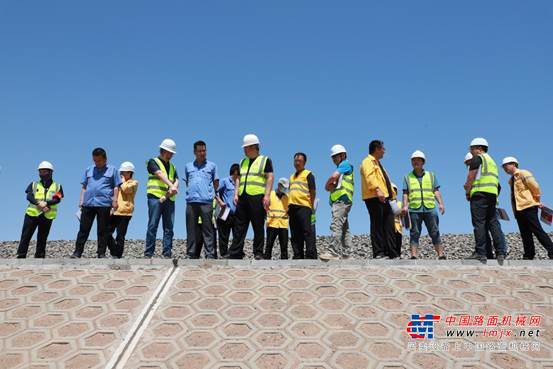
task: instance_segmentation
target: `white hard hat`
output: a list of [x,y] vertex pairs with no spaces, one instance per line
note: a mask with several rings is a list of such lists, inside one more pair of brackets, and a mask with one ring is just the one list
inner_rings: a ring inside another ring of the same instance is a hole
[[473,159],[473,157],[472,153],[468,152],[465,156],[464,158],[464,162],[468,161]]
[[331,157],[338,154],[343,153],[347,153],[347,152],[344,146],[339,144],[337,144],[332,146],[330,152],[331,150]]
[[285,191],[286,192],[287,192],[290,186],[288,178],[282,177],[278,180],[278,185],[282,187]]
[[475,138],[471,141],[470,146],[483,146],[488,147],[488,141],[484,138],[478,137],[480,138]]
[[392,188],[397,190],[398,188],[396,184],[392,182],[391,185]]
[[255,134],[248,134],[243,137],[243,143],[242,147],[246,147],[258,144],[260,144],[260,142],[258,138]]
[[517,159],[515,157],[509,156],[510,157],[505,157],[503,160],[502,165],[513,163],[517,164],[518,165],[519,163]]
[[167,138],[163,140],[159,147],[162,149],[163,149],[174,154],[176,154],[176,144],[174,140]]
[[424,153],[422,151],[418,150],[417,150],[413,152],[411,156],[411,159],[418,158],[420,158],[426,161],[426,157]]
[[44,169],[48,169],[52,171],[54,171],[54,167],[50,162],[46,161],[42,161],[38,166],[37,170]]
[[125,171],[128,172],[133,172],[135,171],[135,167],[132,162],[126,161],[121,164],[119,170],[121,172]]

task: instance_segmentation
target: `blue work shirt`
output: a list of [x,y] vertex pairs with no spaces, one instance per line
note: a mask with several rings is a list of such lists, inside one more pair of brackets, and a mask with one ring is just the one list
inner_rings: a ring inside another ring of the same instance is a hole
[[186,201],[189,203],[201,203],[212,204],[215,195],[214,186],[214,181],[218,180],[217,169],[216,165],[212,162],[206,160],[203,164],[200,164],[195,161],[187,163],[185,167],[185,175],[184,180],[187,185],[186,196]]
[[[420,204],[422,205],[419,208],[415,209],[409,208],[409,212],[420,213],[425,213],[432,212],[436,211],[436,208],[430,209],[424,206],[424,204]],[[408,176],[404,177],[403,186],[403,193],[405,194],[409,194],[408,177],[406,177]],[[440,186],[437,178],[435,174],[436,173],[432,173],[434,177],[434,190],[439,190]],[[422,179],[425,173],[425,171],[424,170],[421,176],[417,176],[417,175],[414,170],[412,172],[418,180],[421,187],[422,187]]]
[[120,174],[116,167],[108,164],[102,168],[98,168],[95,166],[91,166],[87,168],[82,178],[81,184],[86,187],[83,200],[83,206],[92,207],[111,207],[113,198],[114,188],[118,187],[122,182],[121,181]]
[[232,177],[228,176],[220,181],[218,192],[219,196],[229,209],[231,214],[234,214],[236,210],[234,203],[234,198],[235,186]]

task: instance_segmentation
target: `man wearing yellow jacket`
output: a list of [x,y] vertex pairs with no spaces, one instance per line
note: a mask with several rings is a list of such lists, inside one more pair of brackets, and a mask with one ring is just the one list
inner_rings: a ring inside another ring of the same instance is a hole
[[400,256],[397,252],[395,237],[394,222],[394,215],[389,203],[393,196],[393,192],[388,174],[381,163],[381,159],[384,157],[385,151],[384,142],[380,140],[373,140],[369,145],[369,154],[362,162],[360,170],[362,189],[362,198],[366,205],[370,218],[370,235],[373,254],[373,258],[396,258]]
[[293,253],[293,259],[317,259],[316,241],[313,235],[314,228],[312,224],[312,216],[314,212],[314,205],[316,194],[315,178],[311,171],[304,168],[307,160],[306,154],[299,152],[294,155],[294,166],[296,170],[290,177],[289,209],[288,210]]
[[538,209],[542,207],[540,186],[531,172],[523,169],[519,169],[519,161],[514,157],[506,157],[503,161],[502,165],[505,172],[511,176],[509,183],[511,190],[511,199],[513,211],[518,224],[523,244],[524,252],[523,258],[527,260],[532,260],[535,256],[535,248],[533,236],[535,236],[542,245],[547,251],[550,259],[553,259],[553,242],[543,229],[538,218]]
[[288,258],[288,231],[289,221],[288,214],[289,198],[288,200],[289,182],[287,178],[280,178],[278,182],[278,186],[276,191],[272,191],[270,195],[270,202],[269,209],[267,213],[267,237],[266,246],[264,254],[264,259],[271,260],[272,256],[272,251],[274,243],[277,237],[279,238],[280,250],[280,258],[284,260]]

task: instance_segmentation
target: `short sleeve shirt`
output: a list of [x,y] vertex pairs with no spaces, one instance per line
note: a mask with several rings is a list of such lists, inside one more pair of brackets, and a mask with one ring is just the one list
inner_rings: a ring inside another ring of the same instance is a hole
[[83,200],[83,206],[92,207],[111,207],[114,190],[117,187],[121,184],[120,172],[113,166],[108,164],[102,168],[98,168],[95,166],[88,167],[82,177],[81,184],[86,187]]

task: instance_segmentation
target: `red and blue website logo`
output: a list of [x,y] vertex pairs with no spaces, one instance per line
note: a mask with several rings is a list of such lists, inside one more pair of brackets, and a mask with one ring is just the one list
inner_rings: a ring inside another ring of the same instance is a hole
[[412,338],[419,339],[434,339],[434,324],[440,321],[441,317],[438,315],[428,314],[424,315],[416,314],[412,314],[411,319],[406,328],[407,332]]

